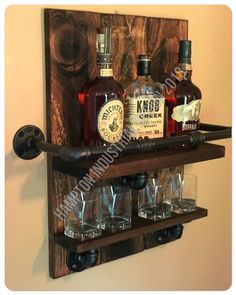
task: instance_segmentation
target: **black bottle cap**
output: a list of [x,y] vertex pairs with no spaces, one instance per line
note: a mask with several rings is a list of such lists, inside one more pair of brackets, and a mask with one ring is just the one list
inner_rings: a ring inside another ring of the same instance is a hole
[[191,64],[191,41],[189,40],[180,40],[179,52],[179,56],[178,63],[184,63]]
[[110,64],[108,65],[112,64],[112,54],[108,53],[98,53],[97,56],[97,64],[100,65],[105,65]]
[[145,76],[150,75],[150,56],[148,55],[138,55],[137,68],[137,75],[141,76]]

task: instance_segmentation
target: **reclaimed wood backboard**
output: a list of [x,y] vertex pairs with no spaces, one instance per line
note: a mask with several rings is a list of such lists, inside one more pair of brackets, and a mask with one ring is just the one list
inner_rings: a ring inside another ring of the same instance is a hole
[[[86,81],[94,79],[97,75],[96,58],[96,31],[102,24],[107,23],[112,26],[113,56],[113,65],[114,77],[125,87],[130,81],[136,77],[136,64],[138,54],[150,54],[152,63],[151,74],[153,80],[162,82],[168,77],[178,61],[178,45],[180,39],[188,39],[188,24],[187,20],[170,19],[116,14],[105,14],[93,12],[47,9],[44,11],[46,74],[47,141],[59,145],[68,144],[72,146],[79,146],[82,137],[83,123],[80,116],[81,110],[78,101],[77,94]],[[70,273],[65,262],[67,251],[55,243],[54,235],[63,233],[63,222],[52,213],[62,203],[63,199],[73,188],[77,184],[77,179],[52,170],[52,158],[48,155],[48,213],[49,235],[49,273],[51,277],[56,278]],[[148,234],[99,249],[99,259],[98,264],[143,251],[145,249],[157,245],[152,234]],[[169,173],[166,169],[162,173]],[[182,169],[180,166],[174,169]]]

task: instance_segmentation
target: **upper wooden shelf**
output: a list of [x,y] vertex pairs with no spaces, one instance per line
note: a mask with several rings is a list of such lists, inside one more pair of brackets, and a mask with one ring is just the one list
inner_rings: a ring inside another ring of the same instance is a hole
[[[101,176],[100,179],[106,179],[114,177],[118,177],[126,175],[130,175],[142,172],[158,169],[193,163],[224,157],[225,153],[225,147],[220,145],[205,143],[200,143],[197,147],[186,150],[178,149],[171,149],[171,148],[159,150],[160,151],[146,153],[126,154],[115,160]],[[88,173],[93,176],[91,168],[95,162],[95,160],[72,162],[66,161],[56,157],[53,157],[53,168],[56,170],[75,177],[79,178]]]

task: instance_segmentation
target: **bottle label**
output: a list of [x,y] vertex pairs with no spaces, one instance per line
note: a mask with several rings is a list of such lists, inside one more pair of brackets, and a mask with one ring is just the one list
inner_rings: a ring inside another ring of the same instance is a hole
[[200,112],[201,104],[201,100],[199,99],[195,100],[192,100],[190,103],[186,104],[179,105],[173,108],[173,112],[171,116],[173,120],[177,121],[178,122],[185,122],[183,123],[190,121],[198,121]]
[[112,77],[113,75],[113,69],[100,69],[100,76],[103,77]]
[[192,71],[192,65],[187,63],[179,63],[178,65],[182,70],[187,71]]
[[130,97],[125,98],[125,126],[129,128],[130,135],[130,139],[134,139],[153,138],[163,137],[164,115],[164,98],[158,98],[153,95],[143,95],[136,98]]
[[123,126],[124,110],[123,104],[120,100],[114,99],[112,99],[105,103],[101,108],[98,114],[97,124],[98,128],[98,132],[102,140],[107,143],[115,143],[119,141],[122,135],[123,130]]

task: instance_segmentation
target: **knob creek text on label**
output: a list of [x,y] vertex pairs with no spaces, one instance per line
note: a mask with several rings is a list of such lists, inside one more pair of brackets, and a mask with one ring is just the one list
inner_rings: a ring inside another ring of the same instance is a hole
[[140,114],[139,117],[141,119],[145,119],[158,118],[162,118],[162,113],[149,113],[145,114]]
[[143,100],[137,100],[137,113],[154,112],[160,111],[159,110],[159,108],[160,104],[159,99],[149,99],[145,100],[141,99]]

